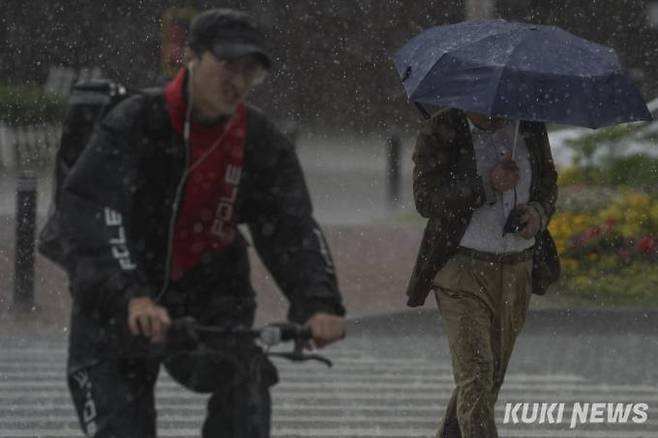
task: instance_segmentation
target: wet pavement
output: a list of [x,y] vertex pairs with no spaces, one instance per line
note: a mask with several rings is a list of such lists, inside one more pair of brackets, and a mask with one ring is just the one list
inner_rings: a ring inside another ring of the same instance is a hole
[[[282,382],[274,391],[273,437],[432,437],[453,385],[447,341],[440,320],[431,299],[423,310],[403,312],[405,287],[423,226],[414,212],[410,196],[411,140],[403,141],[401,198],[395,208],[387,201],[386,150],[384,137],[363,142],[310,139],[303,140],[298,148],[319,221],[325,225],[351,318],[349,339],[325,351],[337,364],[331,371],[314,364],[280,364]],[[533,298],[533,309],[518,341],[498,404],[497,419],[502,437],[647,438],[658,437],[658,316],[657,310],[568,310],[559,306],[559,294]],[[37,291],[42,310],[17,319],[0,314],[0,437],[80,437],[65,384],[64,372],[68,302],[63,274],[37,258]],[[570,419],[576,403],[647,403],[649,410],[646,422],[581,424],[572,430],[568,420],[560,424],[503,424],[506,403],[565,403],[565,418]],[[158,390],[161,437],[197,436],[203,418],[204,398],[181,390],[163,374]],[[6,175],[0,178],[0,277],[12,278],[15,180]],[[259,322],[282,319],[287,305],[257,262],[253,273],[260,304]],[[40,184],[39,210],[41,219],[48,209],[49,187],[45,175]],[[11,284],[7,281],[0,297],[0,311],[10,299]]]
[[[658,313],[581,311],[577,312],[533,311],[518,342],[497,406],[496,416],[502,437],[644,438],[658,437],[658,321]],[[295,364],[275,360],[280,370],[281,382],[273,391],[273,437],[429,437],[433,435],[453,387],[447,343],[437,312],[424,310],[350,320],[348,339],[323,351],[336,363],[330,370],[317,363]],[[80,437],[64,379],[65,348],[64,335],[52,335],[0,341],[0,437]],[[159,436],[168,437],[198,436],[205,409],[205,397],[179,388],[163,371],[156,392],[159,415]],[[589,403],[648,404],[646,421],[609,422],[593,424],[571,423],[574,413]],[[538,420],[530,424],[505,422],[505,411],[507,403],[563,403],[563,417],[560,422],[539,424]]]

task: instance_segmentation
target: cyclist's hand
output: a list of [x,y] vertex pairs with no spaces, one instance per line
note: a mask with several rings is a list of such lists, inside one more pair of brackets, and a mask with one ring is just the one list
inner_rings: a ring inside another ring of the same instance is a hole
[[345,322],[343,317],[324,313],[316,313],[309,319],[308,324],[310,326],[314,344],[319,348],[324,347],[332,343],[345,337]]
[[142,335],[148,338],[154,343],[160,343],[165,341],[166,334],[171,322],[167,309],[165,307],[155,304],[151,298],[147,297],[137,297],[129,300],[128,307],[128,325],[130,332],[134,335]]

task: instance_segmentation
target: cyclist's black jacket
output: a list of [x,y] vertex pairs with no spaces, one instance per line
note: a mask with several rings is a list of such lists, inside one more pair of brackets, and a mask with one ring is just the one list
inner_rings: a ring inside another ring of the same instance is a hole
[[[76,310],[87,316],[115,314],[125,308],[128,299],[139,296],[159,297],[162,291],[175,201],[187,158],[183,139],[171,126],[164,95],[160,93],[134,95],[118,104],[99,125],[86,148],[65,180],[58,208],[71,240],[65,258]],[[302,323],[317,311],[343,315],[344,311],[330,254],[321,231],[313,217],[310,199],[294,146],[259,110],[249,107],[247,117],[247,132],[243,165],[234,215],[237,222],[248,226],[255,249],[290,302],[289,318]],[[194,268],[219,274],[222,283],[247,285],[241,293],[254,296],[250,286],[246,239],[239,233],[224,257],[208,258],[217,265]],[[199,277],[193,270],[186,275]]]

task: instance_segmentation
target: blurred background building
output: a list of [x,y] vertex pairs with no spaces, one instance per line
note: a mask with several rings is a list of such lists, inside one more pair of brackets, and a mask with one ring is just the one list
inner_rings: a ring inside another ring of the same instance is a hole
[[[430,26],[486,16],[560,26],[580,36],[615,48],[648,100],[658,95],[658,0],[434,0],[412,1],[390,0],[239,0],[215,1],[193,0],[58,0],[46,2],[33,0],[3,0],[0,12],[0,83],[46,85],[56,89],[62,68],[86,76],[103,75],[134,86],[146,86],[172,71],[179,44],[185,37],[185,22],[195,11],[213,7],[234,7],[252,12],[266,27],[275,64],[271,77],[253,96],[254,102],[282,120],[293,120],[308,129],[328,129],[332,132],[374,132],[392,128],[402,130],[416,123],[419,118],[415,109],[407,103],[390,59],[391,54],[413,35]],[[62,81],[66,83],[74,79],[66,77]]]
[[[74,81],[104,76],[134,87],[150,86],[178,70],[190,18],[198,11],[213,7],[234,7],[252,12],[266,27],[274,63],[270,77],[249,99],[277,120],[286,131],[298,134],[297,148],[318,219],[325,228],[351,315],[397,311],[404,307],[404,293],[425,224],[415,211],[411,185],[413,141],[422,118],[414,106],[408,103],[390,56],[410,38],[430,26],[459,22],[468,18],[492,17],[559,26],[579,36],[614,48],[642,91],[655,118],[658,112],[658,0],[54,0],[0,0],[0,280],[15,277],[15,230],[26,218],[18,212],[28,174],[38,178],[38,194],[34,199],[38,223],[42,223],[50,203],[53,157],[58,147],[66,95]],[[533,297],[533,307],[633,306],[658,308],[658,122],[623,125],[597,130],[550,125],[552,152],[560,169],[558,212],[550,224],[562,256],[564,278],[547,297]],[[64,274],[42,258],[36,257],[36,300],[51,320],[57,324],[67,318],[70,303]],[[270,277],[254,256],[253,279],[266,320],[285,313],[285,301],[276,293]],[[0,289],[0,319],[12,300],[9,280]],[[622,358],[615,349],[609,356]],[[593,354],[590,363],[600,363]]]

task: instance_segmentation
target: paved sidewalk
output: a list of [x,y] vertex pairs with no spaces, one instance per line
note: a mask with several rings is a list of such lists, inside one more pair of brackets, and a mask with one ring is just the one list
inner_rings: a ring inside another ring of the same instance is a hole
[[[658,438],[658,368],[658,312],[598,311],[532,311],[518,340],[495,411],[500,436],[524,438]],[[331,370],[315,363],[293,364],[275,359],[282,381],[273,388],[273,437],[363,438],[386,437],[432,437],[454,386],[447,340],[436,311],[422,310],[353,319],[348,323],[348,338],[321,351],[335,362]],[[71,438],[81,436],[63,375],[67,352],[64,333],[51,333],[48,337],[28,335],[0,341],[0,404],[0,437]],[[162,436],[182,438],[197,435],[205,414],[207,396],[192,393],[179,387],[162,371],[156,389],[159,431]],[[608,421],[570,426],[576,407],[592,403],[620,405],[647,403],[647,421]],[[536,421],[531,424],[504,422],[507,403],[564,404],[564,420],[554,423]]]

